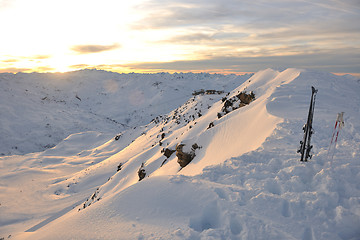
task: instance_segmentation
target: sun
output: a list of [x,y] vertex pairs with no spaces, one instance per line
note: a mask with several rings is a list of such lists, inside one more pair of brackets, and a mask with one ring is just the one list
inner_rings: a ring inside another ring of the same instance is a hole
[[[98,1],[80,0],[75,1],[69,0],[56,1],[38,0],[31,1],[19,0],[11,3],[8,7],[0,9],[0,22],[7,24],[2,24],[2,33],[0,48],[2,54],[0,59],[1,69],[19,69],[31,71],[67,71],[78,65],[91,66],[111,64],[121,64],[145,57],[138,52],[144,52],[143,42],[138,40],[138,35],[132,34],[129,30],[132,21],[140,18],[133,9],[141,0],[127,1],[103,0],[100,5]],[[89,54],[78,54],[72,50],[75,45],[94,45],[101,46],[116,45],[121,47],[115,50]]]

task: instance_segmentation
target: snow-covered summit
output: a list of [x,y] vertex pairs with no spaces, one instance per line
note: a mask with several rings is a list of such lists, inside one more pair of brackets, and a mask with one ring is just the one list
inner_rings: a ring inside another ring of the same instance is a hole
[[[360,181],[360,134],[359,83],[353,79],[330,74],[297,69],[288,69],[281,71],[266,69],[255,74],[232,89],[201,86],[184,104],[168,113],[155,116],[150,123],[110,135],[93,132],[85,132],[71,135],[55,147],[44,152],[12,157],[1,157],[1,164],[8,173],[0,172],[2,187],[5,191],[0,197],[5,200],[2,208],[7,217],[0,232],[13,233],[19,239],[268,239],[359,239],[360,190],[357,186]],[[312,86],[318,89],[314,116],[313,157],[308,163],[301,163],[297,151],[303,133],[301,128],[306,121]],[[328,149],[336,117],[339,111],[345,112],[345,126],[340,133],[334,157],[329,158]],[[185,152],[191,156],[191,161],[181,168],[179,162]],[[22,199],[27,205],[19,207],[13,199]],[[139,168],[144,169],[145,177],[139,181]],[[201,91],[200,88],[220,91]],[[29,216],[22,215],[27,208]],[[20,185],[22,192],[15,191]],[[28,182],[29,176],[34,181]]]

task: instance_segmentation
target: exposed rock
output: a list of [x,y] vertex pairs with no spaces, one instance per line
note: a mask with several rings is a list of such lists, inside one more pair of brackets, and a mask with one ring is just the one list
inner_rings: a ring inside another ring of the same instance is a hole
[[210,129],[210,128],[214,127],[214,123],[212,122],[210,122],[208,128],[206,129]]
[[198,144],[196,143],[195,142],[192,146],[192,149],[190,150],[194,151],[199,148]]
[[178,160],[177,161],[182,168],[189,164],[193,159],[195,157],[195,153],[193,149],[190,153],[188,153],[184,152],[183,149],[184,144],[178,144],[176,147],[176,155],[178,158]]
[[144,167],[144,163],[142,163],[142,164],[138,171],[139,181],[141,181],[144,177],[145,179],[146,173]]
[[243,92],[241,92],[237,95],[229,99],[223,98],[222,100],[224,103],[220,113],[216,114],[219,119],[223,116],[237,109],[245,106],[251,103],[255,98],[255,94],[252,92],[251,91],[248,95],[244,90]]
[[123,134],[119,134],[115,136],[115,139],[116,141],[119,140],[122,135]]
[[225,108],[232,106],[233,104],[230,100],[226,100],[223,106]]
[[205,93],[205,91],[206,90],[202,89],[198,91],[195,91],[191,94],[195,96],[197,95],[201,95]]
[[117,171],[123,170],[122,169],[122,164],[121,162],[118,166]]
[[76,93],[76,96],[75,96],[80,102],[81,100],[81,99]]
[[255,94],[252,92],[249,94],[246,93],[246,92],[242,92],[236,96],[241,102],[241,103],[248,104],[255,98]]
[[162,150],[162,151],[165,157],[166,156],[168,158],[177,150],[173,150],[166,148]]
[[206,90],[202,89],[198,91],[195,91],[191,94],[194,96],[199,95],[203,95],[205,94],[210,95],[219,94],[223,94],[224,92],[225,91],[212,90],[212,89],[204,91]]

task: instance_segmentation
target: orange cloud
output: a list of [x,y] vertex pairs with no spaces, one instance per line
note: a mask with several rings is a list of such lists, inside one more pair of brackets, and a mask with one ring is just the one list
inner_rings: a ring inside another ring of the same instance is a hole
[[14,63],[20,61],[17,59],[4,59],[6,60],[2,60],[2,62],[7,63]]
[[28,72],[32,70],[33,69],[25,68],[13,68],[9,67],[11,68],[2,68],[0,69],[0,73],[13,73],[24,72]]
[[56,69],[51,67],[45,66],[38,66],[40,67],[36,67],[32,69],[33,71],[40,72],[52,72],[56,70]]
[[118,72],[133,72],[133,70],[129,67],[127,65],[119,64],[99,64],[95,65],[81,64],[77,64],[69,66],[70,69],[78,70],[81,69],[93,69],[109,71]]
[[30,59],[35,59],[39,60],[51,58],[51,55],[34,55],[36,56],[28,57]]
[[71,50],[78,53],[79,54],[83,54],[96,53],[100,52],[113,50],[121,47],[120,44],[114,43],[116,44],[108,45],[76,45],[71,48]]
[[93,68],[93,66],[86,64],[75,64],[77,65],[72,65],[68,67],[71,69],[80,69]]
[[7,63],[11,63],[20,62],[24,60],[31,60],[29,61],[38,60],[42,60],[51,58],[51,55],[36,55],[32,56],[21,56],[9,58],[10,59],[1,60],[1,62]]
[[346,75],[352,75],[352,76],[360,78],[360,73],[340,73],[332,72],[333,74],[341,76]]

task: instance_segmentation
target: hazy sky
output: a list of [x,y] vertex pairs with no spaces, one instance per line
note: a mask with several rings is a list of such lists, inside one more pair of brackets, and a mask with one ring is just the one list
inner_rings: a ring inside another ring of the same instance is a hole
[[193,1],[185,0],[8,0],[0,0],[0,72],[37,71],[67,71],[85,68],[94,68],[125,72],[181,71],[234,72],[252,72],[267,68],[285,68],[289,67],[306,68],[335,72],[360,73],[360,0],[199,0]]

